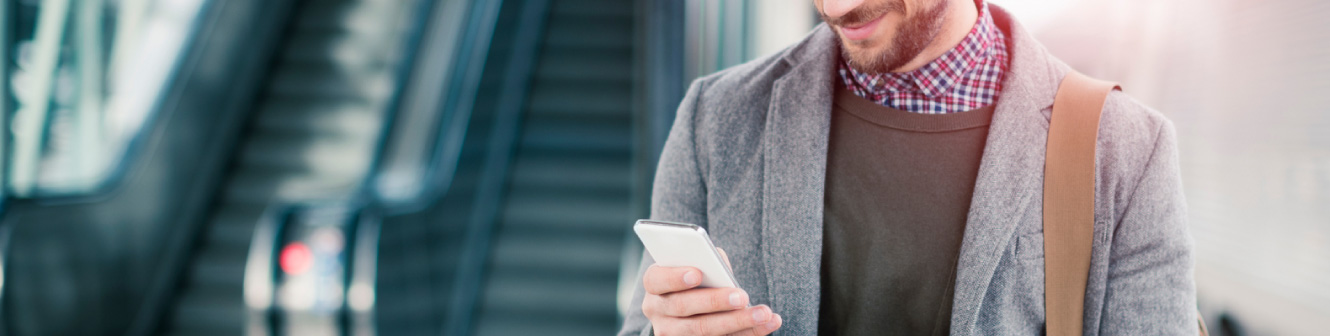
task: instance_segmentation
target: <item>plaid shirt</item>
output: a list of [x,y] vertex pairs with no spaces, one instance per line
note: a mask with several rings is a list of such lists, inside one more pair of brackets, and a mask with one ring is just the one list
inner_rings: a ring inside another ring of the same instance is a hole
[[991,105],[997,100],[1001,89],[1001,81],[1006,70],[1008,56],[1003,35],[994,24],[986,2],[981,5],[978,21],[958,45],[938,58],[918,69],[909,72],[873,74],[860,72],[852,68],[842,59],[838,71],[847,88],[857,95],[885,106],[910,112],[929,114],[938,114],[968,111]]

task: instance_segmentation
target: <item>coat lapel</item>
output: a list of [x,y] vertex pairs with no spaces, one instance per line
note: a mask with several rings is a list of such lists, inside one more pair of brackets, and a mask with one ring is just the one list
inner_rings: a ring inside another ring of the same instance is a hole
[[822,247],[823,213],[826,163],[834,80],[835,59],[839,53],[834,34],[824,25],[815,29],[811,37],[790,52],[784,60],[793,68],[774,83],[767,121],[763,138],[764,182],[763,186],[762,249],[764,265],[768,273],[769,300],[774,310],[784,318],[781,334],[802,335],[816,334],[820,301],[820,268]]
[[981,306],[997,266],[1019,223],[1031,219],[1023,218],[1029,208],[1041,205],[1043,167],[1049,121],[1046,113],[1051,107],[1056,88],[1065,70],[1021,27],[1001,8],[990,4],[995,21],[1006,34],[1010,63],[990,128],[968,217],[957,269],[951,330],[952,335],[974,335]]

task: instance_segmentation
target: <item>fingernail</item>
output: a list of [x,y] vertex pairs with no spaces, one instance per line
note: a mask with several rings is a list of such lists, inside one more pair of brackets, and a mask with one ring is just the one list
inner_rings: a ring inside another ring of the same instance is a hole
[[771,320],[762,325],[765,330],[772,331],[779,327],[781,323],[782,319],[779,314],[772,314],[775,316]]
[[700,280],[700,276],[697,271],[687,271],[683,277],[685,284],[692,286],[699,284]]
[[759,306],[752,310],[752,317],[755,323],[762,323],[768,321],[771,315],[767,308],[763,306]]
[[742,291],[737,291],[729,295],[729,302],[733,308],[742,308],[746,306],[746,296]]

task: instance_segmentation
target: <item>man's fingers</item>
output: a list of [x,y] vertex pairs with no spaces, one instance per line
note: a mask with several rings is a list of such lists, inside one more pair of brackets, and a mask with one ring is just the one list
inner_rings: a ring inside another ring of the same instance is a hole
[[658,334],[663,335],[729,335],[755,329],[761,329],[755,335],[764,335],[771,332],[765,330],[766,325],[773,321],[777,321],[774,325],[779,328],[779,316],[775,314],[765,305],[742,309],[701,315],[685,318],[670,318],[669,323],[656,324]]
[[779,329],[783,322],[781,316],[773,314],[772,319],[765,323],[749,329],[730,334],[730,336],[763,336],[768,335]]
[[672,317],[685,317],[710,313],[739,309],[747,307],[749,303],[749,296],[743,291],[736,288],[699,288],[662,295],[655,295],[644,298],[645,303],[658,305],[652,308],[655,312]]
[[698,286],[702,280],[702,274],[698,269],[691,267],[666,267],[651,265],[646,271],[643,277],[643,283],[645,291],[650,294],[661,295],[688,289]]

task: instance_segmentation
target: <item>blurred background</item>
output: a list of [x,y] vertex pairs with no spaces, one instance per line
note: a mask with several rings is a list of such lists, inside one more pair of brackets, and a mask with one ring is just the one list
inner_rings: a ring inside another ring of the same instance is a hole
[[[804,36],[819,20],[809,0],[0,0],[0,109],[0,163],[0,335],[605,335],[617,330],[642,250],[628,229],[634,219],[645,218],[655,162],[685,87],[695,77],[779,51]],[[1172,118],[1178,131],[1191,226],[1196,244],[1200,310],[1218,335],[1319,335],[1330,318],[1330,118],[1330,42],[1330,2],[1315,0],[994,0],[1014,13],[1057,57],[1093,76],[1120,81],[1128,93]]]

